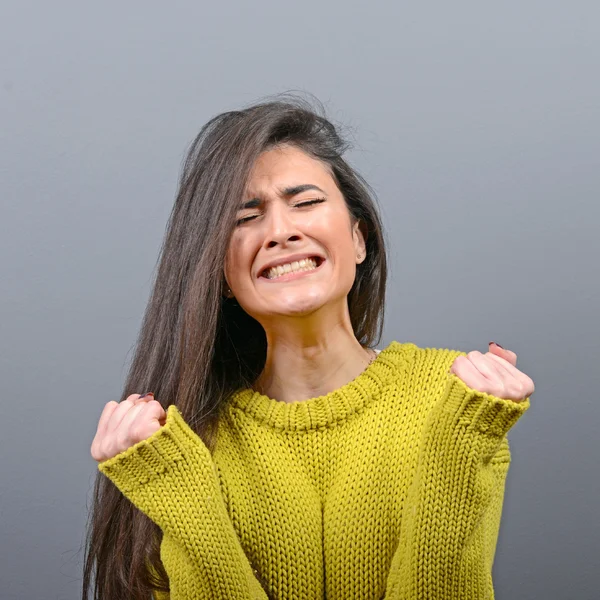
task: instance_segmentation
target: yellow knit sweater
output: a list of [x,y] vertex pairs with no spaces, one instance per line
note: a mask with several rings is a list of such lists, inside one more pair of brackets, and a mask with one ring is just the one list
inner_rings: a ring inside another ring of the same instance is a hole
[[212,455],[173,405],[168,407],[166,424],[153,435],[97,466],[134,505],[162,529],[161,558],[170,579],[170,600],[214,599],[441,600],[493,599],[492,568],[501,518],[506,477],[511,459],[506,433],[530,405],[529,397],[519,403],[473,390],[449,370],[456,357],[467,353],[455,350],[429,348],[393,341],[357,378],[326,395],[292,403],[281,402],[245,388],[231,397],[220,422],[216,448]]

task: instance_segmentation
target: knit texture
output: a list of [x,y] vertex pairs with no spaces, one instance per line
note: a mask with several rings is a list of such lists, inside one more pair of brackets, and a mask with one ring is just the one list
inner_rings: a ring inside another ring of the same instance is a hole
[[97,466],[135,506],[162,528],[161,559],[169,576],[170,595],[156,594],[157,600],[226,599],[433,600],[478,600],[494,598],[492,568],[501,518],[506,477],[511,459],[506,433],[530,406],[530,398],[517,402],[473,390],[449,370],[456,357],[467,353],[456,350],[429,348],[393,341],[357,378],[326,395],[292,403],[281,402],[249,389],[239,390],[229,399],[220,422],[216,447],[212,455],[174,405],[168,406],[166,424],[153,435]]

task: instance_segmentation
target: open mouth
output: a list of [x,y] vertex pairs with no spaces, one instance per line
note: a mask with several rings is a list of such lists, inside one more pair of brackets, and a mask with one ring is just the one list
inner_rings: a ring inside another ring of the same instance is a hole
[[307,257],[313,260],[316,266],[313,268],[301,268],[294,270],[290,270],[278,271],[277,269],[267,268],[260,273],[259,278],[269,281],[294,278],[300,276],[318,271],[325,261],[325,259],[319,256]]

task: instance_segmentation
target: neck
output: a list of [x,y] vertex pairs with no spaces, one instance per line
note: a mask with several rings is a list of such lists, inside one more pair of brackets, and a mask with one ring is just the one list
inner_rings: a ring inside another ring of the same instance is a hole
[[313,337],[302,336],[293,338],[267,334],[268,347],[265,365],[253,388],[268,397],[284,402],[294,402],[325,395],[355,379],[368,366],[375,356],[374,351],[363,348],[355,337],[352,328],[340,327],[323,335]]

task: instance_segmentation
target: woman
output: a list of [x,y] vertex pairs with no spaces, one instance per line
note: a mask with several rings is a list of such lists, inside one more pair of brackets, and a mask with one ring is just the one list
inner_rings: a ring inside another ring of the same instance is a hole
[[138,345],[121,401],[105,405],[90,452],[99,465],[84,576],[84,599],[94,570],[96,593],[102,599],[277,598],[492,598],[491,573],[510,455],[506,433],[528,408],[534,382],[516,368],[516,355],[492,344],[488,353],[429,348],[397,342],[375,351],[383,324],[386,260],[381,222],[368,185],[342,158],[347,146],[320,106],[289,95],[216,116],[203,127],[187,156]]

